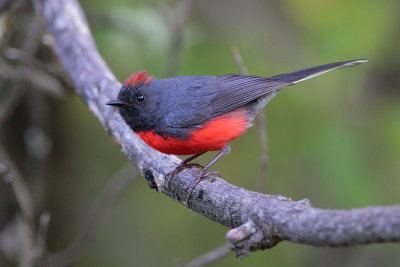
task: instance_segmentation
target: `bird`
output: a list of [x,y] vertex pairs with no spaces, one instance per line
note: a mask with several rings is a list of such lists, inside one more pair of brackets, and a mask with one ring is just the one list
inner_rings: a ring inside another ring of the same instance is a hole
[[[230,152],[229,143],[243,134],[252,126],[252,120],[277,93],[281,88],[294,85],[332,70],[357,65],[368,61],[365,59],[358,59],[321,65],[293,72],[267,77],[238,74],[228,74],[216,76],[184,76],[160,79],[148,75],[147,71],[134,72],[123,84],[116,99],[109,101],[105,104],[118,108],[120,114],[129,127],[149,146],[165,154],[184,155],[193,155],[184,160],[172,171],[166,177],[166,183],[167,187],[174,176],[184,169],[190,167],[198,167],[202,169],[195,179],[186,188],[189,200],[192,191],[202,178],[212,174],[220,175],[216,172],[206,172],[214,163],[224,155]],[[204,168],[199,164],[190,162],[208,151],[220,151]]]

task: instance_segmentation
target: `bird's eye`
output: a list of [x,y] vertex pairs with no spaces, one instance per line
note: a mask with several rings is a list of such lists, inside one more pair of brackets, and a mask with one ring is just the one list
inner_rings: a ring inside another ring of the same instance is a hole
[[139,102],[143,102],[145,98],[143,95],[138,95],[136,98],[137,101]]

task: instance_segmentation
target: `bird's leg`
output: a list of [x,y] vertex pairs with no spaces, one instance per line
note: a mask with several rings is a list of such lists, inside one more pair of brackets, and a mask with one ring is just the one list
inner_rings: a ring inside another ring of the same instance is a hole
[[228,143],[225,147],[220,150],[219,154],[204,167],[200,172],[194,181],[193,180],[186,189],[187,190],[188,198],[188,205],[189,205],[191,197],[191,194],[193,190],[196,186],[201,180],[202,178],[212,174],[220,176],[218,172],[207,172],[208,169],[218,160],[224,155],[229,153],[230,151],[230,146]]
[[186,159],[181,161],[179,165],[172,171],[168,174],[168,177],[166,181],[166,186],[168,187],[171,180],[173,176],[174,176],[187,167],[198,167],[202,169],[204,167],[197,163],[193,163],[189,164],[188,163],[193,160],[205,153],[207,151],[200,153],[192,156]]

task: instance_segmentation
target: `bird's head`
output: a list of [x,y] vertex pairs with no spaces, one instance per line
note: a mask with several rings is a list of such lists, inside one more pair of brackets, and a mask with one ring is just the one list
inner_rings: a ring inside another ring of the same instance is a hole
[[124,83],[119,92],[117,99],[109,101],[105,104],[118,108],[121,115],[127,124],[131,127],[133,131],[138,132],[150,130],[154,129],[154,124],[156,121],[155,112],[159,106],[156,89],[152,84],[155,79],[153,76],[148,76],[147,71],[140,71],[132,74]]

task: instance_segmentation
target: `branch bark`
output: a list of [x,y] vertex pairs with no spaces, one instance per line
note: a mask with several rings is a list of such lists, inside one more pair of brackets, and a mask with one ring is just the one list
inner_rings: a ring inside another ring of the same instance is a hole
[[[191,209],[214,221],[231,228],[226,237],[233,245],[237,256],[243,256],[254,250],[270,248],[283,240],[315,246],[352,246],[362,244],[382,242],[400,242],[400,206],[380,207],[370,207],[346,210],[325,210],[312,207],[308,200],[294,201],[282,196],[265,195],[234,186],[219,178],[213,177],[204,179],[194,190],[191,201]],[[105,105],[108,100],[115,98],[121,85],[116,79],[99,54],[80,6],[76,0],[33,0],[37,12],[41,13],[54,40],[54,49],[60,60],[74,84],[77,93],[87,105],[90,111],[97,117],[117,143],[121,144],[122,150],[148,181],[150,186],[187,206],[187,195],[184,189],[198,173],[198,169],[186,169],[172,180],[169,189],[164,187],[165,175],[181,161],[176,157],[163,154],[150,148],[133,133],[114,109]]]

